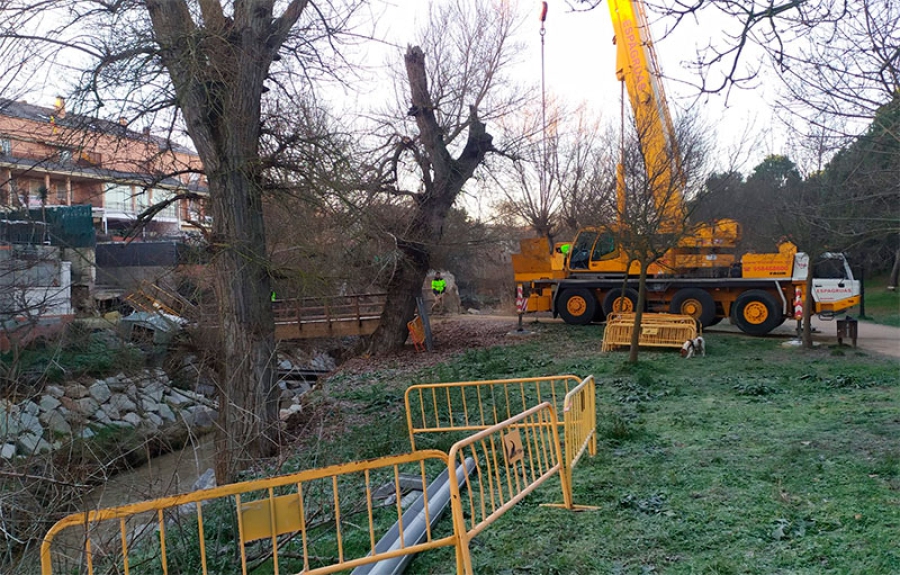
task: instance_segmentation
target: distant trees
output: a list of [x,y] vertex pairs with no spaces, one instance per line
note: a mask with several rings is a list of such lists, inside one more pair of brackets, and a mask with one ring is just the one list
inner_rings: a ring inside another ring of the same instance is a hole
[[540,124],[541,115],[532,108],[526,108],[506,121],[503,127],[507,134],[523,134],[512,150],[516,161],[492,171],[492,177],[502,197],[497,207],[499,212],[527,223],[537,234],[548,238],[550,245],[559,237],[568,241],[580,227],[608,222],[614,219],[610,199],[614,194],[615,175],[614,170],[618,136],[600,122],[584,105],[568,110],[562,103],[552,102],[549,106],[546,130],[542,130]]

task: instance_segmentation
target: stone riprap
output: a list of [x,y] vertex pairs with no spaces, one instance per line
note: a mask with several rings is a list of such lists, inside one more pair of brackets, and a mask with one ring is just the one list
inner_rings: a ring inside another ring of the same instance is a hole
[[164,432],[168,426],[183,425],[195,433],[203,433],[213,426],[216,416],[215,403],[206,397],[188,390],[174,388],[164,370],[143,370],[132,377],[120,374],[87,384],[47,385],[40,396],[15,403],[0,399],[0,459],[7,460],[55,450],[73,438],[90,439],[99,428],[114,426],[134,428],[148,435]]

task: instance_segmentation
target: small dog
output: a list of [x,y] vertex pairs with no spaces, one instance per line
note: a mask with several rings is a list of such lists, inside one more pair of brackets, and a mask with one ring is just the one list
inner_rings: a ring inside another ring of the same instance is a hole
[[680,352],[682,357],[688,359],[698,355],[705,357],[705,342],[703,337],[698,336],[697,338],[685,341]]

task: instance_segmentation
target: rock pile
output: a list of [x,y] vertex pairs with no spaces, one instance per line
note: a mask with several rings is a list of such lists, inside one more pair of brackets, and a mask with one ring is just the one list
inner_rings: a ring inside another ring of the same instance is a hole
[[100,428],[112,426],[134,428],[149,435],[162,431],[168,426],[183,425],[197,433],[201,433],[212,427],[216,416],[215,405],[208,399],[191,391],[173,388],[167,374],[161,370],[145,370],[134,376],[119,375],[97,380],[89,384],[47,385],[40,396],[17,403],[0,400],[0,459],[6,460],[59,449],[64,441],[74,438],[90,439]]

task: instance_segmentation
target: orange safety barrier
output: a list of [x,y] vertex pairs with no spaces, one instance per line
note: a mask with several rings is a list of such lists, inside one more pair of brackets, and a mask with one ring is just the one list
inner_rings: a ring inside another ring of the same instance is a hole
[[559,473],[565,506],[572,509],[571,488],[565,473],[560,473],[563,467],[558,432],[558,422],[554,408],[549,402],[543,402],[513,417],[481,431],[453,445],[449,453],[449,466],[454,467],[467,459],[475,460],[475,468],[468,481],[461,487],[451,483],[451,506],[455,531],[459,540],[457,551],[457,571],[469,575],[474,574],[470,550],[471,540],[518,502],[555,474]]
[[[236,572],[238,564],[243,575],[259,568],[271,574],[302,572],[306,575],[331,573],[382,560],[445,546],[458,546],[455,534],[438,537],[429,525],[426,474],[448,468],[448,455],[431,450],[316,469],[283,476],[245,482],[128,505],[73,514],[62,519],[49,530],[41,547],[41,575],[77,573],[87,575],[107,574]],[[426,530],[421,544],[405,536],[401,502],[405,486],[412,482],[423,490]],[[391,550],[375,553],[377,534],[387,530],[395,520],[399,528],[398,544]]]
[[423,322],[420,316],[416,315],[412,321],[407,323],[410,338],[417,352],[425,351],[425,335]]
[[[698,334],[697,322],[693,317],[686,315],[646,313],[642,316],[639,339],[639,346],[646,347],[666,347],[681,348],[685,341],[696,338]],[[623,346],[630,346],[632,333],[634,328],[635,313],[617,313],[608,315],[601,350],[605,352]]]

